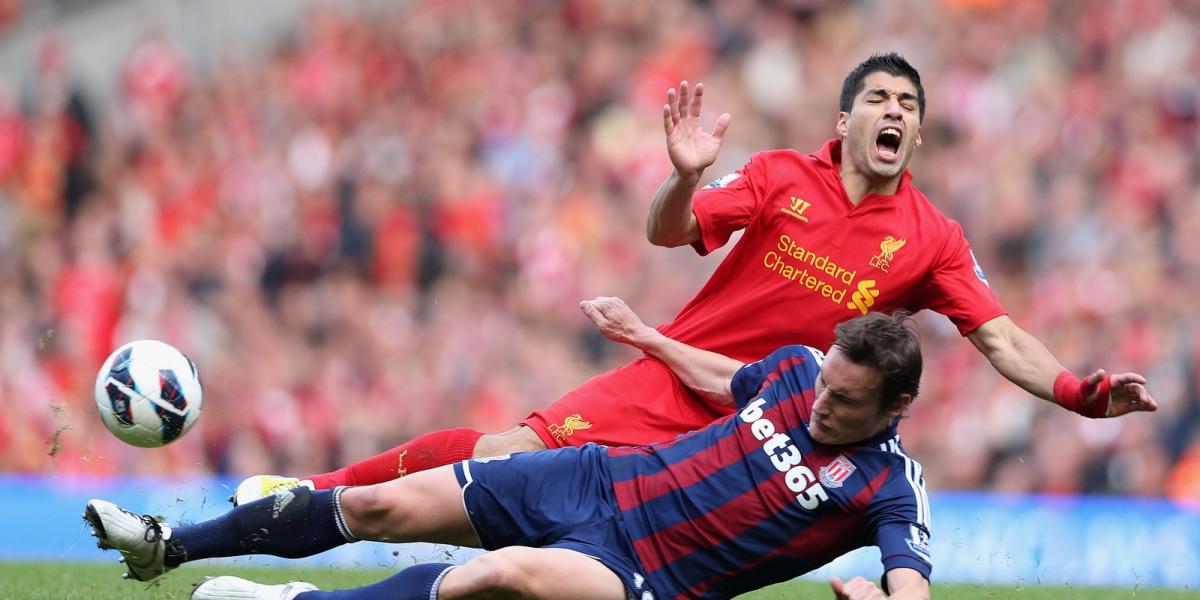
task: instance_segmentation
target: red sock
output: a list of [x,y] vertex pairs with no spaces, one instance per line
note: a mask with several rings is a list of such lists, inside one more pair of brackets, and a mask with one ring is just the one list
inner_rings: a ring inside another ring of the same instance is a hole
[[406,475],[471,458],[476,443],[484,433],[474,430],[462,428],[434,432],[424,435],[374,456],[329,473],[313,475],[301,479],[311,479],[317,489],[327,489],[342,485],[356,486],[369,485],[386,482]]

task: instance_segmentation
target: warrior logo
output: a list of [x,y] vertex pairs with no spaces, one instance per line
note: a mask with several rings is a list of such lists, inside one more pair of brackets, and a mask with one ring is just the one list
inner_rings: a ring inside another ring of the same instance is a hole
[[790,198],[790,205],[781,209],[782,212],[803,222],[807,222],[810,220],[803,214],[812,204],[792,195]]
[[567,417],[564,421],[562,425],[549,425],[548,430],[552,437],[561,445],[566,445],[566,438],[574,434],[576,431],[591,428],[592,424],[582,418],[581,414],[576,413]]

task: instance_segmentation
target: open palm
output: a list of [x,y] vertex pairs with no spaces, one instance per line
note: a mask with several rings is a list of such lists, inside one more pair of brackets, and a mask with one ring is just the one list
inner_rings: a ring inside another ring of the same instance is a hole
[[688,82],[683,80],[680,84],[678,95],[673,87],[667,92],[667,104],[663,105],[664,130],[666,134],[669,157],[677,172],[682,176],[697,176],[715,160],[721,145],[722,139],[731,119],[727,112],[719,116],[711,133],[705,132],[700,124],[699,118],[702,104],[703,84],[697,84],[694,95],[689,96]]
[[[1156,411],[1158,407],[1156,401],[1150,396],[1145,387],[1146,379],[1137,373],[1119,373],[1110,375],[1110,397],[1106,417],[1117,417],[1133,412],[1151,412]],[[1099,370],[1089,379],[1105,376],[1104,370]]]

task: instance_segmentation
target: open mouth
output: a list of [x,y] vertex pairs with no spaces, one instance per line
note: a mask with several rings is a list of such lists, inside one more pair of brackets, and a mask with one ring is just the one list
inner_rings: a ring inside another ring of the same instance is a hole
[[889,162],[896,160],[901,144],[901,133],[898,128],[889,126],[882,129],[879,133],[876,139],[876,147],[878,156],[882,159]]

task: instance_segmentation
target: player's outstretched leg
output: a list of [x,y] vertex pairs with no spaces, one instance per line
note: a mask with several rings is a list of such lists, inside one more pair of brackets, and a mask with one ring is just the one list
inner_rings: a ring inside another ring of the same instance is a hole
[[527,427],[519,426],[499,434],[486,434],[470,429],[456,429],[439,431],[424,435],[369,458],[351,464],[335,471],[298,478],[274,475],[255,475],[243,480],[237,487],[231,500],[235,506],[256,500],[285,490],[306,487],[310,489],[331,489],[338,486],[364,486],[382,483],[415,473],[473,458],[486,457],[517,452],[545,449],[545,444],[537,434]]
[[190,600],[373,600],[383,598],[391,600],[425,600],[440,597],[436,592],[445,574],[453,568],[451,564],[431,563],[410,567],[382,581],[362,587],[342,590],[321,591],[311,584],[303,582],[293,582],[281,585],[268,585],[230,576],[206,578],[197,585],[190,596]]
[[182,563],[207,558],[260,554],[292,558],[310,556],[359,539],[392,542],[419,541],[476,546],[480,544],[462,505],[460,485],[452,467],[443,467],[379,485],[328,490],[293,489],[234,508],[220,517],[192,525],[166,526],[149,517],[132,514],[104,500],[91,500],[85,515],[102,547],[120,550],[130,566],[130,577],[147,581]]
[[629,595],[621,578],[601,562],[578,551],[561,548],[538,548],[511,546],[482,555],[447,573],[437,590],[439,599],[478,598],[502,597],[535,598],[543,600],[624,600]]
[[410,567],[391,577],[371,585],[345,590],[319,591],[304,583],[271,586],[233,577],[221,577],[204,580],[193,592],[191,600],[371,600],[375,599],[406,600],[511,597],[547,600],[623,600],[628,597],[625,586],[617,575],[598,561],[573,550],[508,547],[480,556],[459,567],[446,564],[423,564]]
[[102,549],[115,549],[121,552],[129,570],[128,577],[142,581],[150,580],[185,562],[207,558],[256,554],[268,554],[289,558],[309,556],[356,540],[348,530],[338,501],[346,487],[330,491],[292,490],[235,508],[222,516],[196,524],[173,527],[158,523],[154,518],[126,511],[107,501],[94,499],[88,503],[84,518],[90,523]]

